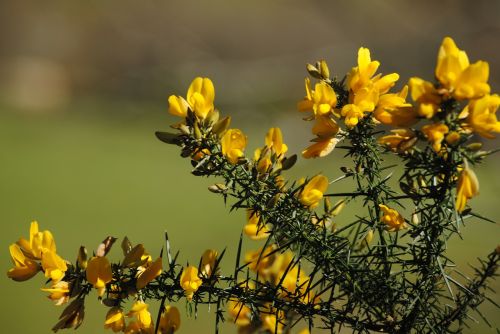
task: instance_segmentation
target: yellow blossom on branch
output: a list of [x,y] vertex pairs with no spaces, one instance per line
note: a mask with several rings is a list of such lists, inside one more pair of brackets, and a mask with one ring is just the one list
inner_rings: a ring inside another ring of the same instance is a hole
[[299,197],[299,201],[304,205],[312,209],[316,207],[319,203],[323,197],[323,195],[326,190],[328,186],[328,180],[325,176],[321,175],[316,175],[306,184],[300,193]]
[[94,257],[89,260],[86,271],[86,275],[87,281],[93,285],[98,291],[98,295],[101,296],[104,294],[106,287],[107,283],[111,282],[113,276],[112,275],[111,265],[107,258],[103,256],[104,257]]
[[50,299],[54,301],[56,306],[57,305],[61,305],[68,302],[69,301],[69,297],[70,287],[68,282],[64,281],[58,281],[58,282],[51,284],[53,285],[49,288],[42,288],[41,290],[45,292],[49,292],[50,293],[48,297]]
[[247,139],[241,130],[237,129],[228,129],[225,133],[221,139],[221,149],[222,153],[228,160],[232,164],[236,164],[240,158],[244,157],[244,150],[247,144]]
[[467,122],[474,132],[486,138],[492,139],[496,137],[491,133],[500,133],[500,121],[497,120],[496,112],[500,104],[500,96],[496,94],[488,95],[476,100],[471,100],[462,113],[467,115]]
[[400,93],[392,94],[385,94],[380,96],[377,106],[374,112],[374,117],[383,124],[390,125],[396,127],[409,126],[417,121],[417,115],[412,105],[406,102],[406,98],[408,91],[408,86],[404,86]]
[[382,211],[381,221],[385,224],[387,225],[387,230],[390,231],[398,231],[407,227],[407,225],[404,219],[399,212],[398,212],[394,209],[390,208],[386,205],[380,204],[379,206]]
[[468,200],[475,196],[479,195],[479,183],[477,178],[473,170],[469,168],[467,164],[465,164],[465,168],[461,172],[458,178],[457,184],[456,205],[455,204],[456,210],[460,213],[462,213],[466,206]]
[[441,102],[441,98],[438,93],[436,89],[432,83],[417,77],[411,77],[408,83],[413,101],[417,102],[416,108],[418,115],[429,119],[433,117],[440,109],[439,105]]
[[320,116],[315,119],[315,124],[312,129],[312,133],[317,137],[311,141],[315,142],[303,151],[302,152],[302,156],[307,159],[312,158],[323,157],[331,153],[335,146],[339,142],[336,136],[339,131],[339,127],[335,120],[328,116]]
[[453,40],[449,37],[445,37],[438,52],[437,64],[435,74],[438,79],[445,89],[453,95],[457,100],[468,99],[474,99],[479,98],[490,92],[490,87],[487,82],[489,75],[489,66],[487,62],[479,61],[471,65],[466,53],[458,48]]
[[154,328],[152,317],[148,309],[149,305],[141,301],[136,301],[127,315],[129,317],[136,317],[136,327],[140,328],[140,333],[144,332],[148,333],[152,333]]
[[199,119],[205,119],[214,109],[214,104],[215,92],[213,82],[208,78],[196,77],[189,86],[186,99],[180,96],[172,95],[168,98],[169,106],[169,112],[173,115],[186,118],[188,109],[191,109]]
[[429,124],[422,127],[422,131],[432,145],[434,151],[439,152],[441,149],[441,144],[449,130],[448,126],[442,123],[436,123],[432,124]]
[[180,284],[184,291],[185,291],[186,297],[189,301],[191,301],[195,292],[197,291],[202,284],[202,280],[200,278],[198,274],[198,269],[193,266],[188,266],[184,268],[180,277]]
[[305,81],[306,97],[298,104],[298,111],[313,111],[315,116],[328,115],[326,114],[332,113],[337,103],[337,97],[334,90],[330,85],[323,81],[316,84],[314,91],[311,88],[311,84],[309,78],[306,78]]
[[150,282],[160,275],[162,271],[162,258],[160,257],[153,262],[149,265],[146,268],[140,275],[137,280],[136,285],[137,290],[139,290],[143,288]]
[[16,281],[24,281],[29,279],[35,275],[41,268],[37,262],[28,258],[17,244],[11,244],[9,247],[10,254],[14,265],[14,268],[8,270],[7,275],[10,278]]
[[269,230],[265,224],[261,223],[259,224],[261,218],[259,213],[255,211],[249,209],[247,212],[247,222],[243,229],[244,233],[253,240],[259,240],[267,238],[269,235]]
[[417,140],[415,133],[409,129],[395,129],[391,130],[392,134],[383,136],[378,139],[378,143],[388,148],[394,152],[401,153],[405,153],[411,150],[415,144]]
[[242,327],[250,325],[251,321],[251,316],[252,314],[250,308],[241,302],[233,301],[235,300],[231,300],[227,303],[228,313],[229,315],[237,326]]
[[206,249],[202,255],[201,261],[201,265],[200,274],[202,277],[209,278],[212,274],[215,268],[216,263],[217,259],[218,253],[216,250],[210,249]]

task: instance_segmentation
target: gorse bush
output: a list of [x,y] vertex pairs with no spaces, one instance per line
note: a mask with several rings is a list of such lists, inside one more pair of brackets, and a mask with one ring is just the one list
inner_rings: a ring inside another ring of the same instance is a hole
[[[106,256],[116,239],[108,236],[90,256],[84,246],[79,249],[76,263],[70,263],[57,254],[53,235],[48,231],[40,231],[36,221],[31,224],[29,240],[23,238],[9,247],[14,265],[7,275],[17,281],[24,281],[42,271],[48,281],[44,290],[57,305],[67,305],[53,330],[80,326],[83,320],[85,300],[93,291],[108,309],[103,326],[116,332],[135,333],[172,333],[180,328],[180,313],[173,303],[185,303],[189,314],[195,313],[200,304],[211,304],[216,314],[216,331],[224,320],[234,321],[239,333],[305,333],[322,328],[334,333],[346,328],[352,333],[456,333],[462,330],[470,313],[486,300],[493,302],[485,293],[489,278],[495,276],[500,252],[499,247],[478,262],[474,277],[465,276],[446,254],[447,241],[458,234],[465,220],[472,217],[488,221],[468,206],[468,201],[478,195],[479,185],[473,168],[493,152],[481,150],[481,143],[471,141],[477,136],[492,138],[500,129],[496,114],[500,97],[490,93],[488,63],[480,61],[470,64],[466,53],[458,48],[451,38],[445,38],[439,50],[434,82],[414,77],[398,92],[390,92],[399,77],[397,73],[378,75],[379,61],[372,61],[368,48],[359,48],[357,64],[342,80],[332,77],[325,61],[307,65],[307,71],[315,82],[313,89],[310,77],[305,80],[306,95],[297,107],[312,123],[313,143],[301,153],[304,158],[325,157],[335,148],[346,153],[340,165],[328,171],[333,181],[320,174],[298,180],[287,180],[282,173],[294,166],[298,156],[289,154],[280,128],[269,128],[263,146],[250,155],[246,153],[247,138],[241,130],[230,127],[230,116],[222,117],[214,105],[214,87],[210,79],[198,77],[191,84],[185,97],[173,95],[169,97],[169,112],[180,119],[173,125],[174,133],[156,132],[160,140],[180,147],[182,157],[190,159],[193,175],[217,178],[209,190],[221,196],[231,210],[245,210],[248,216],[239,242],[234,271],[224,274],[220,268],[225,252],[210,249],[186,266],[178,263],[179,252],[172,252],[167,235],[165,248],[156,260],[141,244],[133,245],[126,237],[121,243],[124,259],[113,264]],[[335,219],[344,206],[363,205],[351,220]],[[242,254],[242,244],[245,237],[262,241],[259,249]],[[146,303],[152,299],[162,302],[154,320]],[[338,182],[350,182],[351,192],[334,192]],[[129,310],[126,301],[134,301]],[[409,92],[413,102],[406,101]]]

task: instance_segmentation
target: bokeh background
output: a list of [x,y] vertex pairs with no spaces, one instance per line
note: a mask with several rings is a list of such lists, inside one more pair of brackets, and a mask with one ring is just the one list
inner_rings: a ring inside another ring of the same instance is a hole
[[[340,76],[355,65],[357,50],[360,46],[370,47],[373,58],[382,61],[381,71],[401,73],[400,87],[413,74],[432,79],[438,47],[444,35],[452,36],[473,62],[482,58],[491,64],[490,83],[494,92],[499,92],[500,1],[302,1],[290,0],[260,1],[176,1],[42,1],[0,1],[0,205],[1,293],[0,314],[3,333],[49,333],[62,309],[54,306],[39,289],[44,282],[41,276],[21,284],[8,280],[4,273],[11,266],[7,245],[28,233],[30,220],[37,219],[43,228],[54,232],[60,255],[73,261],[80,244],[92,251],[107,234],[121,238],[126,235],[134,242],[142,242],[154,256],[163,247],[163,231],[168,229],[174,249],[181,249],[181,262],[196,262],[206,248],[228,249],[225,266],[232,269],[237,241],[245,217],[240,213],[228,213],[221,200],[205,189],[213,181],[192,177],[189,162],[180,158],[177,148],[160,143],[153,136],[155,130],[165,129],[176,120],[167,113],[167,96],[173,93],[184,95],[192,78],[199,75],[211,77],[216,87],[216,104],[222,112],[233,116],[233,125],[248,133],[252,148],[262,145],[264,133],[272,126],[280,126],[292,152],[300,152],[310,138],[309,129],[295,109],[296,101],[303,98],[304,63],[326,58],[332,71]],[[468,273],[468,265],[498,245],[498,225],[471,220],[463,230],[464,240],[454,239],[450,246],[450,255]],[[481,183],[481,196],[471,202],[484,215],[496,219],[500,216],[498,155],[476,170]],[[335,154],[321,161],[300,161],[290,177],[323,172],[331,177],[338,176],[342,157]],[[79,333],[101,333],[106,309],[92,297],[88,299],[86,319]],[[201,307],[198,320],[184,318],[180,333],[212,333],[214,326],[213,310]],[[471,323],[470,333],[494,333],[483,323]],[[483,310],[498,327],[498,311],[485,304]],[[235,333],[235,327],[227,324],[222,333]],[[117,260],[121,254],[117,246],[111,256]]]

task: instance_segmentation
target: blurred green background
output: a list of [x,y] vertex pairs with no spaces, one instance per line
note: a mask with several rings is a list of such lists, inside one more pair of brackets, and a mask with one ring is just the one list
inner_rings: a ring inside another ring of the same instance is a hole
[[[295,109],[296,101],[303,97],[304,64],[323,58],[329,62],[331,71],[340,76],[355,65],[357,49],[361,46],[370,47],[373,58],[382,61],[381,71],[401,73],[401,85],[413,74],[432,79],[438,47],[444,35],[452,36],[473,61],[484,59],[490,62],[490,83],[494,92],[499,92],[499,72],[500,1],[284,1],[130,1],[117,1],[6,1],[0,2],[0,220],[3,231],[0,235],[1,267],[5,273],[11,265],[7,245],[28,234],[30,220],[37,219],[42,228],[53,231],[60,255],[73,262],[80,244],[93,250],[107,234],[143,243],[152,254],[157,254],[163,245],[163,231],[168,229],[174,249],[181,249],[181,262],[196,262],[206,248],[228,249],[224,268],[233,267],[237,240],[244,221],[243,213],[228,213],[221,199],[205,190],[213,181],[190,176],[190,162],[180,158],[178,149],[161,143],[154,138],[154,130],[166,129],[176,120],[167,114],[167,96],[173,93],[184,95],[192,78],[199,75],[211,77],[216,87],[216,104],[222,112],[233,116],[233,125],[248,133],[252,149],[262,144],[265,133],[270,126],[280,126],[292,153],[300,152],[310,138],[309,129]],[[3,333],[49,333],[62,309],[54,306],[39,289],[45,281],[39,276],[25,283],[12,282],[2,273],[0,277],[1,296],[0,311]],[[498,245],[498,225],[471,220],[464,230],[464,240],[454,240],[450,246],[450,255],[468,273],[468,265]],[[481,196],[471,202],[483,215],[496,219],[500,216],[498,167],[499,156],[491,158],[477,170],[481,185]],[[309,175],[322,171],[332,178],[338,176],[342,156],[335,154],[322,161],[300,161],[290,176]],[[106,309],[92,297],[88,299],[86,319],[79,333],[102,333]],[[214,314],[202,306],[196,321],[183,318],[180,333],[212,333]],[[469,333],[494,333],[483,323],[473,323]],[[483,310],[498,327],[498,311],[485,304]],[[226,325],[222,333],[235,333],[233,325]],[[120,254],[117,246],[111,256],[117,260]],[[491,148],[500,142],[488,143]]]

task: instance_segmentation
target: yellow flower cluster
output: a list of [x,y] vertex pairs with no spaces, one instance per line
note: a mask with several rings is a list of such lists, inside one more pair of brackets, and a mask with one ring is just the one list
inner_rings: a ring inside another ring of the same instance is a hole
[[405,220],[399,212],[394,209],[390,208],[386,205],[380,204],[379,206],[382,211],[381,221],[385,224],[386,224],[388,232],[389,231],[398,231],[407,227]]
[[38,271],[42,270],[47,278],[51,280],[54,285],[62,280],[68,268],[66,261],[59,256],[56,252],[56,245],[53,237],[50,231],[39,231],[38,221],[32,221],[30,229],[30,239],[20,238],[18,242],[10,245],[9,248],[14,267],[7,272],[8,277],[17,281],[24,281],[34,276]]

